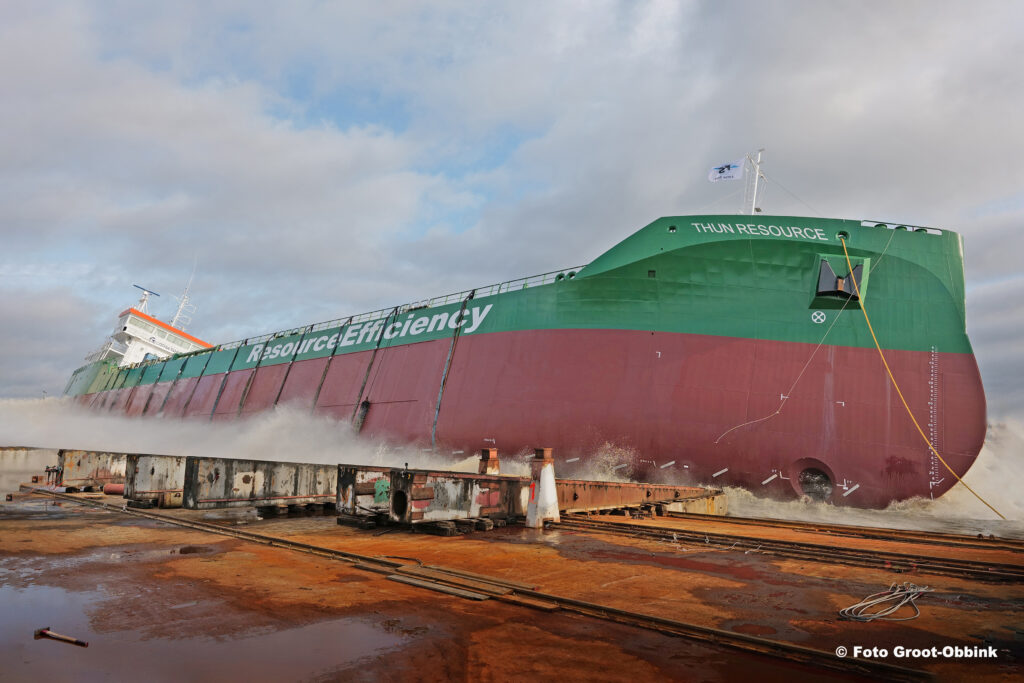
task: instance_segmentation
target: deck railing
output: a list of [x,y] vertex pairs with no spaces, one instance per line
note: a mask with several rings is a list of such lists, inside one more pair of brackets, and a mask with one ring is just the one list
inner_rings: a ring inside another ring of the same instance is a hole
[[574,275],[585,266],[569,268],[502,282],[472,289],[465,290],[422,300],[345,317],[336,318],[306,326],[284,330],[222,344],[217,348],[224,349],[232,349],[245,345],[265,342],[273,339],[296,334],[314,332],[346,324],[359,323],[385,318],[397,309],[398,316],[409,311],[447,305],[463,301],[473,292],[476,299],[553,283],[570,272]]

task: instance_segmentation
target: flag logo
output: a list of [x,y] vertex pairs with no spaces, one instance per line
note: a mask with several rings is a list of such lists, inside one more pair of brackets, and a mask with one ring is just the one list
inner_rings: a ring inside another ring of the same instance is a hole
[[739,160],[714,167],[709,171],[708,180],[711,182],[717,182],[723,180],[728,180],[741,179],[743,175],[744,159]]

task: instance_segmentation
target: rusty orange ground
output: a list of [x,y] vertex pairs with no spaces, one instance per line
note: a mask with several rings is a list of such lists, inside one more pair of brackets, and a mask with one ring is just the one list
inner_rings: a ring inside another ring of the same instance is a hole
[[[0,680],[262,680],[429,681],[854,680],[799,665],[573,615],[541,612],[493,601],[475,602],[399,584],[340,562],[134,518],[23,495],[0,508]],[[883,660],[934,672],[940,680],[1009,680],[1017,678],[1022,655],[1024,588],[922,575],[906,575],[599,534],[532,531],[517,527],[453,538],[356,530],[336,525],[332,516],[265,520],[245,526],[249,530],[368,555],[398,556],[536,584],[545,592],[832,651],[838,646],[919,647],[992,644],[1000,650],[998,660]],[[904,579],[937,589],[920,600],[921,617],[902,623],[853,623],[840,620],[836,611]],[[88,650],[31,638],[33,629],[47,626],[91,642]]]

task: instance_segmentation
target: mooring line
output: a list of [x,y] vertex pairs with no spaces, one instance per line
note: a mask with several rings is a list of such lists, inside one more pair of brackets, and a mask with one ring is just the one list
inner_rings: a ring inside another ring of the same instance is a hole
[[[907,413],[918,432],[927,445],[929,449],[949,472],[972,494],[981,502],[1002,519],[1006,521],[1006,517],[969,486],[949,465],[938,452],[920,426],[906,400],[894,376],[883,352],[872,325],[864,302],[860,294],[859,285],[856,277],[851,277],[855,288],[862,312],[875,345],[887,373]],[[845,238],[840,237],[847,264],[852,275],[852,267]]]

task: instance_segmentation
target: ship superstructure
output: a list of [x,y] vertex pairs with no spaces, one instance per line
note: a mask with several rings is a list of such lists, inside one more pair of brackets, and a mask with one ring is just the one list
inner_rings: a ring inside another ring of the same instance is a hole
[[[99,368],[104,366],[121,368],[212,348],[211,344],[189,334],[175,325],[182,317],[182,308],[188,305],[188,289],[182,298],[182,305],[171,323],[166,323],[151,315],[148,310],[149,297],[159,294],[135,285],[143,293],[135,305],[124,310],[118,315],[113,331],[101,347],[87,356],[85,360],[90,364],[82,369]],[[74,376],[64,392],[68,393],[74,383]]]

